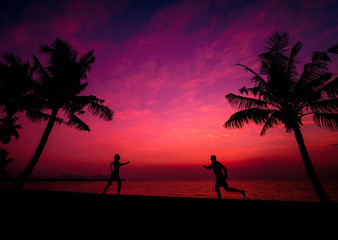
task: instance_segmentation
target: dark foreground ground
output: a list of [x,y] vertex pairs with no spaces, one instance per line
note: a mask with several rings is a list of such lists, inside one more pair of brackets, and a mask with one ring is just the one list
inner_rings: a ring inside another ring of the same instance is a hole
[[[242,235],[255,232],[257,237],[261,234],[280,234],[290,233],[299,230],[304,238],[304,234],[311,236],[313,231],[323,234],[334,234],[337,238],[338,226],[338,204],[325,205],[315,202],[295,202],[281,201],[212,199],[194,198],[162,197],[138,196],[123,195],[119,196],[84,193],[41,191],[34,191],[30,190],[13,193],[1,191],[1,218],[6,225],[2,224],[3,229],[21,226],[17,229],[26,228],[42,231],[52,226],[58,229],[48,233],[47,239],[55,233],[66,228],[74,230],[75,226],[81,226],[80,233],[90,230],[99,225],[104,233],[106,231],[113,236],[116,231],[121,231],[125,234],[139,234],[140,229],[146,233],[162,231],[163,238],[169,234],[179,230],[188,230],[197,237],[204,233],[221,233],[225,236],[229,231],[234,232],[234,226],[238,234]],[[271,239],[276,238],[271,235]]]

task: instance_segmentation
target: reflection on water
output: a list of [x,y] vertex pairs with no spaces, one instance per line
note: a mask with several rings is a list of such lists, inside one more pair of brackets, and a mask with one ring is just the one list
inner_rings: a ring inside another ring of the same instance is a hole
[[[240,189],[246,189],[246,194],[248,199],[263,200],[304,201],[319,201],[310,182],[306,181],[254,180],[228,180],[229,187],[234,187]],[[192,197],[213,198],[217,197],[214,187],[215,182],[213,180],[191,181],[127,181],[122,182],[122,187],[121,194],[126,195],[168,196],[181,197]],[[33,189],[59,191],[81,192],[94,193],[102,193],[107,183],[106,181],[59,181],[57,182],[29,182],[25,184],[24,189]],[[333,181],[323,182],[323,186],[332,201],[338,202],[338,182]],[[242,194],[227,192],[222,189],[222,198],[227,199],[242,199]],[[113,182],[112,186],[108,189],[107,194],[116,194],[117,188],[116,182]]]

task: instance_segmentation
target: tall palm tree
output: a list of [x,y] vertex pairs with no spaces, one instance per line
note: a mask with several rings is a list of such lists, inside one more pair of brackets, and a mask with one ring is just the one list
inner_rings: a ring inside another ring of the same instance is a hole
[[15,124],[18,118],[14,116],[17,112],[21,112],[29,109],[32,104],[33,99],[32,95],[34,87],[38,85],[32,78],[34,70],[29,64],[29,61],[25,62],[19,57],[11,53],[10,53],[3,56],[4,62],[0,62],[0,104],[3,108],[3,112],[7,115],[5,117],[0,119],[0,142],[6,144],[10,142],[13,135],[17,140],[19,137],[18,129],[22,128],[19,124]]
[[[28,112],[29,117],[35,121],[49,120],[39,144],[31,160],[26,168],[13,187],[13,189],[20,189],[33,170],[41,155],[55,122],[61,123],[65,123],[70,126],[82,131],[90,131],[89,126],[77,116],[89,112],[96,116],[98,116],[104,120],[111,121],[113,117],[113,111],[106,106],[103,105],[104,101],[92,95],[88,96],[83,96],[79,95],[88,86],[87,75],[90,71],[95,60],[94,54],[92,50],[78,57],[79,53],[75,50],[67,43],[58,38],[49,46],[42,46],[39,51],[49,56],[48,66],[44,68],[37,57],[33,55],[36,72],[35,75],[36,81],[40,83],[40,88],[36,89],[36,94],[40,97],[36,102],[36,110]],[[61,110],[63,111],[66,121],[57,116]]]
[[313,115],[314,123],[319,127],[333,131],[338,131],[338,103],[337,99],[338,91],[338,78],[333,79],[331,74],[328,69],[328,63],[331,62],[328,52],[338,54],[338,44],[331,48],[326,52],[313,52],[312,61],[304,65],[303,73],[298,75],[296,65],[299,62],[296,57],[302,47],[302,43],[298,42],[289,49],[290,44],[288,33],[274,33],[266,42],[266,51],[258,56],[260,61],[260,70],[259,74],[248,67],[240,64],[237,64],[253,75],[251,81],[255,87],[244,87],[239,90],[241,94],[246,94],[248,97],[232,94],[228,94],[225,96],[231,106],[240,110],[232,115],[224,125],[225,128],[243,128],[244,125],[252,122],[263,125],[260,135],[263,136],[268,129],[275,127],[279,125],[284,125],[287,133],[294,132],[307,173],[318,196],[321,202],[329,202],[329,199],[320,183],[312,164],[300,129],[302,125],[302,117],[309,115]]

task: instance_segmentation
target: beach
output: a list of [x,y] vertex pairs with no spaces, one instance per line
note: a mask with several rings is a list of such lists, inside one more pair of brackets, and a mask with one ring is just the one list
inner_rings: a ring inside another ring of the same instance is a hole
[[92,237],[101,238],[121,232],[125,236],[133,237],[138,236],[157,238],[184,236],[191,238],[199,237],[224,236],[228,232],[236,232],[243,236],[265,236],[271,239],[277,236],[310,236],[314,233],[320,233],[322,237],[335,235],[337,223],[338,204],[324,205],[318,202],[276,201],[260,200],[217,199],[203,198],[171,197],[124,195],[117,196],[112,194],[83,193],[35,190],[25,190],[13,193],[2,189],[1,196],[3,209],[2,218],[7,220],[3,225],[3,230],[19,233],[16,229],[25,229],[25,233],[34,237],[38,234],[48,238],[62,233],[60,237],[71,236],[78,237],[87,237],[90,233]]
[[[12,226],[18,225],[24,227],[33,225],[32,229],[43,226],[47,227],[67,229],[74,231],[74,225],[81,226],[76,232],[91,229],[95,226],[113,231],[116,227],[124,229],[124,232],[133,233],[132,228],[142,229],[147,236],[151,231],[151,225],[161,229],[165,232],[185,231],[188,227],[189,233],[194,232],[199,238],[198,231],[206,231],[210,235],[209,229],[218,229],[222,231],[232,231],[239,228],[246,234],[248,232],[241,229],[254,228],[259,237],[266,228],[282,232],[299,231],[303,233],[313,229],[326,229],[325,233],[335,229],[338,224],[338,203],[334,201],[332,205],[322,205],[315,196],[312,189],[308,182],[290,181],[241,181],[231,180],[228,184],[248,190],[246,200],[240,194],[226,192],[222,189],[222,200],[217,199],[214,188],[214,180],[200,181],[134,181],[128,180],[122,182],[122,189],[120,197],[116,195],[117,185],[115,181],[105,195],[101,194],[108,181],[42,181],[27,182],[21,192],[10,192],[8,187],[1,190],[2,216]],[[326,184],[327,188],[332,196],[336,196],[336,184]]]

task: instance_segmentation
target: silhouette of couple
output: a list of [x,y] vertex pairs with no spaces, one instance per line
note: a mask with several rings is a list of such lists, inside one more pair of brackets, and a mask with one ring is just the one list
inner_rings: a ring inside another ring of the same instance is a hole
[[[226,191],[233,192],[238,192],[242,194],[244,198],[246,198],[245,191],[243,190],[239,190],[234,188],[230,188],[227,183],[227,171],[225,167],[219,162],[216,160],[216,156],[212,155],[210,158],[211,162],[210,166],[203,165],[204,168],[209,169],[213,169],[213,171],[216,177],[215,189],[217,193],[218,198],[221,199],[221,196],[220,187],[223,187]],[[118,185],[117,195],[119,195],[121,190],[121,180],[119,175],[119,171],[120,167],[121,166],[129,164],[129,161],[125,163],[119,163],[120,157],[117,153],[114,157],[114,162],[111,163],[110,168],[112,172],[108,183],[103,192],[103,194],[105,194],[107,190],[111,185],[113,180],[117,181]],[[114,165],[114,169],[113,171],[113,167]]]

